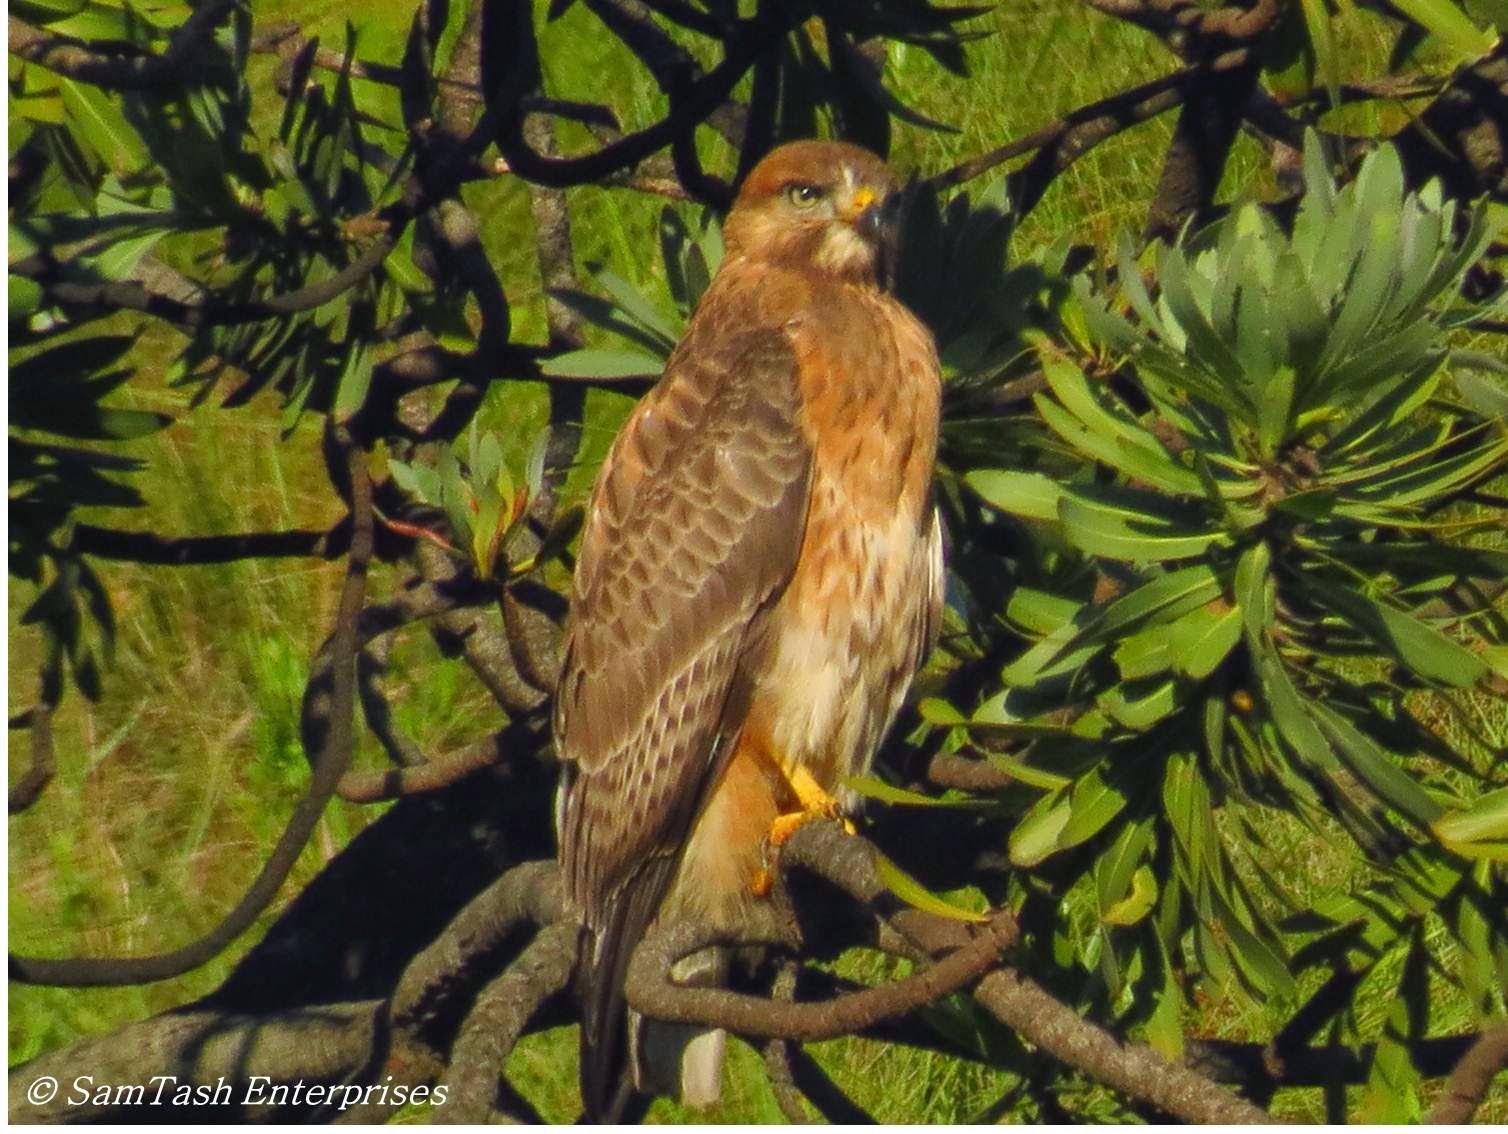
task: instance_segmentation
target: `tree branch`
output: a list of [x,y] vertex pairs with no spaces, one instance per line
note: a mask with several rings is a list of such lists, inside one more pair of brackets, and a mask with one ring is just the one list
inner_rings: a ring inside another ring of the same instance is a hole
[[1010,175],[1007,186],[1012,209],[1021,217],[1033,208],[1053,179],[1092,148],[1131,126],[1155,117],[1181,103],[1191,69],[1185,69],[1078,109],[1019,139],[964,162],[928,179],[928,185],[935,190],[945,190],[981,175],[1016,156],[1037,151],[1033,160]]
[[91,50],[77,40],[50,35],[12,16],[8,20],[9,51],[25,60],[68,77],[113,90],[149,90],[182,84],[209,82],[219,75],[213,56],[203,49],[218,24],[236,5],[236,0],[212,0],[200,6],[172,35],[168,49],[160,55],[119,56]]
[[504,757],[497,737],[488,737],[426,762],[407,766],[360,772],[347,772],[337,785],[337,793],[348,802],[366,804],[439,790],[481,770],[498,764]]
[[447,1107],[436,1115],[446,1122],[469,1123],[486,1121],[494,1112],[502,1066],[529,1022],[545,1002],[566,988],[576,961],[578,926],[563,922],[547,926],[507,969],[481,992],[456,1039],[446,1077],[453,1092]]
[[8,792],[8,814],[17,814],[26,810],[36,801],[53,777],[56,769],[52,730],[52,719],[55,708],[55,694],[49,694],[48,683],[45,677],[42,682],[43,690],[38,700],[23,716],[24,723],[13,721],[12,728],[23,727],[30,730],[30,760],[26,771]]
[[1148,1046],[1123,1043],[1073,1011],[1015,970],[1001,969],[983,978],[975,992],[976,1000],[1025,1039],[1066,1064],[1132,1098],[1142,1100],[1185,1122],[1227,1124],[1271,1123],[1271,1116],[1190,1069],[1169,1064]]
[[310,557],[330,560],[340,557],[348,550],[350,539],[350,521],[348,517],[328,530],[298,529],[274,532],[254,532],[207,536],[163,536],[153,532],[135,532],[78,523],[73,530],[72,550],[105,559],[128,561],[142,564],[172,566],[218,564],[256,558]]
[[1508,1023],[1501,1023],[1480,1034],[1449,1076],[1444,1093],[1429,1118],[1430,1124],[1462,1124],[1469,1123],[1486,1094],[1494,1078],[1508,1066]]

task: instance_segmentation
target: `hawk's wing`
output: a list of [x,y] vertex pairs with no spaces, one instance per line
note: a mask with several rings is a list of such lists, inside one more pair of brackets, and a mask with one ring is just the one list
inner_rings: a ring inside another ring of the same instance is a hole
[[751,652],[757,652],[759,616],[784,589],[798,560],[809,495],[811,453],[800,424],[797,361],[782,330],[774,329],[720,337],[691,334],[620,434],[600,475],[582,538],[565,661],[556,697],[555,742],[567,769],[560,835],[565,888],[591,934],[582,968],[586,986],[582,1076],[589,1114],[601,1114],[622,1061],[622,984],[629,952],[649,924],[674,874],[689,828],[743,714]]

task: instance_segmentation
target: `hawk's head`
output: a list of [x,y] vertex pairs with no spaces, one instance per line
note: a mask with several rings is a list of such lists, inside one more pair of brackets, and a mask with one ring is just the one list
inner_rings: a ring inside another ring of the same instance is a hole
[[817,270],[853,282],[876,284],[882,282],[885,257],[889,255],[892,237],[888,203],[896,185],[885,163],[870,151],[848,143],[807,140],[782,145],[763,158],[744,181],[723,232],[729,251],[752,260]]

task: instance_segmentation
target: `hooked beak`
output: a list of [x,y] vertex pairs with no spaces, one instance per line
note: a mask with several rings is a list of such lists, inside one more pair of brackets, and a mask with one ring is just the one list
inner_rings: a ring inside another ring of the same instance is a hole
[[882,287],[890,291],[894,286],[899,252],[900,218],[903,194],[897,191],[882,196],[869,186],[860,186],[840,208],[838,214],[841,220],[849,224],[858,235],[876,250],[876,275]]
[[854,228],[857,233],[867,241],[874,244],[882,243],[885,226],[884,205],[876,191],[868,186],[859,186],[847,201],[843,202],[839,210],[840,219]]

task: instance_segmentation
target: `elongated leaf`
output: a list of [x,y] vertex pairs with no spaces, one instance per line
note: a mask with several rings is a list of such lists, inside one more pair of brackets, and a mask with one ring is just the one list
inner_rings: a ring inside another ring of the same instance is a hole
[[1393,0],[1397,7],[1448,46],[1463,60],[1475,59],[1491,50],[1494,39],[1491,33],[1479,30],[1458,4],[1448,0]]
[[1175,672],[1197,679],[1207,677],[1225,659],[1240,640],[1242,629],[1241,611],[1234,607],[1226,607],[1222,610],[1206,606],[1193,611],[1176,621],[1169,629],[1169,656]]
[[989,469],[970,471],[964,478],[971,488],[992,506],[1002,511],[1032,519],[1056,521],[1058,517],[1058,505],[1063,493],[1062,487],[1041,473],[1012,470]]
[[874,858],[876,873],[882,883],[899,898],[915,908],[954,920],[977,923],[989,921],[988,915],[960,907],[933,893],[901,869],[890,859],[876,851]]
[[1017,866],[1028,867],[1038,864],[1058,849],[1058,839],[1071,818],[1071,799],[1068,791],[1061,789],[1039,801],[1012,830],[1008,844],[1011,861]]
[[1430,827],[1438,839],[1459,853],[1474,855],[1480,854],[1501,860],[1508,857],[1508,787],[1486,793],[1465,810],[1446,812],[1434,820]]
[[127,122],[123,113],[108,94],[98,88],[60,76],[58,80],[58,89],[71,123],[100,157],[116,173],[126,173],[145,164],[149,158],[140,137]]
[[889,784],[873,775],[847,776],[842,783],[861,796],[887,804],[916,807],[967,809],[991,806],[988,800],[968,798],[952,800],[939,799]]
[[1111,558],[1139,563],[1190,558],[1202,555],[1215,545],[1226,541],[1227,537],[1221,531],[1194,531],[1147,516],[1141,516],[1074,494],[1065,494],[1060,501],[1058,511],[1068,538],[1082,550]]
[[673,348],[681,336],[681,331],[661,312],[656,308],[635,288],[620,276],[610,270],[603,269],[595,273],[595,277],[610,294],[621,310],[644,330],[661,340],[668,349]]
[[664,360],[646,353],[628,350],[582,349],[563,353],[540,363],[540,370],[551,377],[615,379],[634,377],[657,377],[664,369]]
[[1314,704],[1312,708],[1316,721],[1333,743],[1334,750],[1355,775],[1377,796],[1420,825],[1427,826],[1439,818],[1445,810],[1372,739],[1334,710],[1323,704]]
[[1404,612],[1372,599],[1360,591],[1311,578],[1314,592],[1323,602],[1395,655],[1421,677],[1453,686],[1470,686],[1488,675],[1488,667],[1469,650],[1440,631]]

